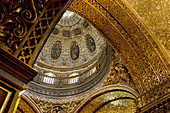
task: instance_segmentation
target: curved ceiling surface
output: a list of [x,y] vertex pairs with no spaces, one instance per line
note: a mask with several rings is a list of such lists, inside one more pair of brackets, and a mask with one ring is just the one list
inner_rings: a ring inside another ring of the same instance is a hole
[[98,57],[100,57],[102,51],[106,45],[106,43],[104,39],[98,31],[86,21],[82,18],[73,12],[69,11],[66,11],[61,19],[54,29],[42,50],[38,58],[37,62],[42,65],[49,67],[55,67],[55,69],[67,71],[66,69],[72,68],[71,69],[76,67],[77,69],[82,67],[86,67],[86,66],[91,64],[96,61]]
[[[106,85],[114,84],[119,83],[129,85],[133,87],[133,81],[127,69],[121,61],[121,60],[117,54],[112,48],[106,41],[102,35],[89,23],[85,20],[73,12],[69,11],[66,11],[50,35],[47,41],[39,55],[34,65],[34,68],[39,71],[38,75],[34,79],[34,81],[30,82],[29,85],[30,87],[26,94],[30,96],[36,100],[52,102],[56,104],[58,102],[69,102],[74,100],[79,102],[93,92],[97,90]],[[110,103],[105,106],[100,108],[97,112],[103,111],[103,108],[107,107],[110,111],[115,110],[118,106],[110,107],[116,102],[120,102],[131,103],[132,100],[120,100]],[[127,106],[119,105],[118,107],[121,109],[125,109],[132,105],[132,103]],[[115,73],[111,75],[111,70]]]
[[62,17],[50,35],[46,43],[40,53],[34,65],[34,68],[39,71],[39,74],[35,77],[33,82],[30,82],[30,88],[29,90],[37,93],[54,97],[62,97],[81,93],[87,91],[100,82],[100,81],[108,72],[108,67],[111,63],[112,54],[111,53],[112,49],[101,34],[89,23],[85,20],[73,12],[67,10]]

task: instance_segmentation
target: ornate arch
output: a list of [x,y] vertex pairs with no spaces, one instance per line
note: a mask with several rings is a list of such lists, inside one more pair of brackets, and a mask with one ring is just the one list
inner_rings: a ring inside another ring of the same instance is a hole
[[[84,99],[75,109],[74,113],[83,113],[87,112],[89,113],[93,112],[93,113],[97,111],[103,107],[104,106],[111,102],[116,101],[116,99],[130,99],[134,100],[135,98],[139,96],[137,92],[131,88],[127,86],[118,84],[116,85],[112,85],[105,87],[104,87],[101,89],[93,93]],[[97,103],[99,104],[96,104]],[[106,110],[107,112],[107,109]]]
[[16,113],[26,113],[24,112],[31,113],[42,113],[42,112],[35,102],[29,97],[23,94],[19,103]]
[[140,91],[140,92],[144,92],[162,83],[168,79],[169,67],[168,68],[169,62],[169,57],[166,51],[153,35],[152,35],[147,27],[140,18],[126,2],[122,0],[85,0],[81,1],[77,0],[70,5],[69,9],[77,13],[88,20],[90,22],[100,31],[102,32],[105,37],[108,41],[121,57],[131,74],[134,80],[136,85]]
[[[118,53],[131,74],[137,87],[141,93],[145,92],[169,79],[169,73],[170,67],[169,65],[170,59],[166,51],[160,43],[150,32],[148,28],[128,3],[125,2],[125,0],[74,0],[69,9],[77,13],[88,20],[90,22],[101,32],[112,46]],[[1,27],[0,34],[0,47],[26,64],[31,65],[33,64],[40,50],[51,31],[50,31],[59,16],[62,12],[62,10],[66,9],[68,5],[72,1],[66,0],[65,1],[59,0],[51,0],[47,1],[43,0],[39,2],[30,1],[29,5],[25,7],[26,2],[12,1],[10,2],[2,0],[0,3],[0,7],[2,15],[0,22]],[[11,17],[10,14],[17,14],[13,17]],[[10,7],[6,7],[8,3]],[[29,14],[33,14],[32,18]],[[16,7],[12,6],[16,5]]]

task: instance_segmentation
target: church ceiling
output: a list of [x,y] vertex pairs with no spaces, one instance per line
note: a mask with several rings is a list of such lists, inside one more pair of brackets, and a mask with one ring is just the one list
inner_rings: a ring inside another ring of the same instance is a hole
[[[169,63],[170,65],[169,50],[169,11],[168,7],[169,1],[165,0],[156,0],[152,1],[146,0],[141,1],[139,0],[79,0],[74,0],[68,10],[74,11],[84,18],[95,27],[99,30],[119,55],[127,67],[136,87],[140,94],[141,94],[166,81],[169,77],[170,70]],[[0,14],[2,14],[0,18],[0,47],[26,64],[33,65],[36,58],[40,50],[39,48],[41,47],[49,35],[51,27],[53,26],[62,10],[68,1],[69,0],[61,1],[63,0],[35,1],[8,1],[2,0],[0,3]],[[58,51],[62,55],[62,43],[60,40],[52,47],[50,48],[61,47]],[[80,48],[77,42],[72,41],[71,48],[75,47],[80,52],[81,52]],[[66,38],[72,34],[68,30],[61,32]],[[72,25],[67,21],[60,22],[60,26],[65,25]],[[76,29],[74,35],[82,33],[81,29]],[[72,54],[72,61],[76,60],[80,58],[77,54],[74,58]],[[59,55],[54,58],[53,56],[53,60],[59,60],[61,56]],[[54,34],[60,33],[56,28]],[[87,48],[92,53],[96,51],[94,51]],[[78,21],[72,21],[75,23]],[[86,39],[91,39],[90,37]]]
[[170,1],[168,0],[135,0],[127,0],[129,3],[138,14],[143,20],[147,26],[148,26],[151,31],[155,36],[162,44],[165,47],[169,54],[170,54]]
[[69,70],[81,69],[81,67],[86,67],[91,64],[99,58],[102,53],[103,49],[107,46],[105,40],[101,34],[90,24],[82,18],[73,12],[67,11],[66,11],[61,19],[52,32],[43,48],[37,60],[35,61],[39,64],[44,65],[43,67],[47,66],[57,68],[54,70],[61,70],[68,71],[67,68],[71,68]]
[[59,20],[59,16],[62,12],[63,9],[67,8],[71,1],[67,0],[38,0],[36,1],[32,0],[26,1],[28,0],[16,0],[18,1],[13,0],[7,1],[4,0],[0,1],[0,15],[1,13],[0,22],[0,47],[23,62],[27,64],[32,65],[35,56],[41,44],[55,22]]
[[75,1],[70,5],[69,9],[72,10],[82,16],[88,20],[105,35],[105,38],[110,42],[112,46],[117,52],[118,53],[129,70],[136,85],[142,91],[150,90],[151,88],[168,79],[169,67],[168,68],[169,62],[169,57],[161,45],[160,42],[156,41],[155,42],[155,38],[145,25],[143,21],[141,20],[139,16],[126,2],[119,0],[112,1],[110,0],[92,0],[88,1],[84,0],[83,2]]
[[30,88],[28,89],[32,92],[47,96],[54,98],[69,96],[75,95],[77,94],[84,93],[88,90],[94,86],[99,82],[100,82],[103,77],[108,74],[109,67],[111,63],[112,55],[112,49],[100,33],[89,23],[75,13],[70,11],[66,11],[61,19],[52,32],[43,48],[38,57],[33,67],[40,73],[35,77],[33,81],[29,83]]
[[[105,67],[107,68],[102,70],[108,70],[109,72],[108,74],[104,76],[103,80],[102,80],[96,85],[92,87],[87,91],[85,91],[82,93],[78,94],[70,93],[73,94],[68,96],[61,93],[63,95],[57,95],[54,93],[51,95],[50,96],[51,93],[49,89],[41,88],[36,84],[28,85],[30,85],[30,89],[24,94],[30,96],[41,109],[44,113],[48,113],[48,111],[52,110],[54,106],[58,106],[62,107],[65,112],[68,113],[73,113],[75,109],[81,102],[83,100],[89,95],[98,90],[104,87],[110,86],[111,85],[115,86],[115,88],[120,85],[121,87],[125,87],[124,86],[133,88],[137,93],[138,91],[130,74],[118,55],[115,51],[110,51],[112,54],[112,59],[110,67]],[[57,89],[53,88],[53,89],[59,93],[62,88],[62,91],[64,90],[62,86],[59,91]],[[108,110],[111,110],[110,104],[108,104]],[[122,106],[118,111],[126,107],[124,106]],[[102,101],[103,99],[104,103],[108,100],[103,98]],[[71,92],[74,92],[75,89],[72,89]],[[131,100],[127,100],[127,102],[131,102]],[[98,111],[100,111],[104,108],[100,107],[102,108]],[[70,92],[68,89],[67,94]],[[88,87],[90,86],[85,86],[85,88]],[[76,86],[76,84],[72,84],[75,86]],[[129,105],[133,104],[133,102],[130,104]],[[57,87],[56,83],[55,86],[56,87]],[[81,90],[83,91],[83,89],[79,89]],[[96,77],[97,79],[99,78],[97,77]],[[48,84],[45,85],[48,86]],[[47,93],[42,93],[45,92]]]

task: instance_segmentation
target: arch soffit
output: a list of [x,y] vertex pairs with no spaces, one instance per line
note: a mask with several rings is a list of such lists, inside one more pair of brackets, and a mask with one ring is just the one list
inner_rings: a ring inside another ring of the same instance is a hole
[[163,52],[161,46],[151,34],[147,28],[143,23],[135,12],[132,12],[129,6],[120,0],[110,1],[112,0],[75,0],[68,9],[77,13],[93,24],[105,37],[112,46],[117,52],[120,56],[129,70],[140,92],[144,92],[158,85],[168,79],[169,67],[168,69],[169,62],[169,58]]
[[[112,85],[104,87],[91,94],[82,101],[76,108],[74,112],[74,113],[78,113],[84,109],[85,107],[86,109],[85,105],[86,106],[93,100],[102,95],[106,94],[110,92],[122,91],[126,91],[125,92],[130,94],[134,96],[134,98],[138,97],[139,95],[136,91],[129,87],[125,85],[117,84],[116,85]],[[105,102],[106,101],[101,101],[101,102],[100,104]],[[94,106],[92,107],[96,107],[98,106]]]
[[24,112],[31,112],[38,113],[42,113],[42,112],[35,102],[28,96],[24,94],[21,96],[21,99],[18,106],[18,110],[20,110]]

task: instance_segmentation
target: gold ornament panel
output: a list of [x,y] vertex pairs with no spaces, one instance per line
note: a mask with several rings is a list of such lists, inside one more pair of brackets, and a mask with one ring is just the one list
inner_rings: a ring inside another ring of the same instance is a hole
[[129,3],[137,13],[142,19],[159,41],[161,42],[168,52],[170,55],[170,1],[168,0],[127,0]]
[[107,111],[108,112],[112,110],[114,111],[111,111],[115,113],[117,112],[128,113],[132,113],[134,112],[136,107],[134,101],[134,99],[139,95],[134,90],[127,86],[118,84],[116,85],[112,85],[105,87],[102,88],[94,92],[86,97],[75,109],[74,113],[103,113]]
[[1,2],[0,0],[0,13],[2,14],[0,17],[0,48],[1,48],[26,64],[32,65],[33,61],[34,63],[34,58],[36,58],[37,52],[38,52],[40,48],[39,48],[48,34],[51,28],[60,15],[62,10],[65,10],[66,6],[67,8],[69,3],[70,4],[71,0],[40,0],[36,1],[32,0],[29,1],[25,0],[16,0],[6,1],[2,0]]
[[136,85],[140,90],[140,93],[144,91],[149,90],[155,86],[158,85],[164,81],[168,78],[168,62],[165,62],[168,58],[164,55],[160,49],[158,44],[153,40],[153,38],[139,19],[127,8],[125,4],[120,1],[104,0],[105,1],[97,0],[98,1],[92,0],[87,0],[89,1],[84,0],[84,2],[82,1],[74,1],[69,8],[82,16],[88,20],[102,32],[111,44],[113,47],[118,53],[128,68],[133,78]]
[[[130,99],[119,99],[121,100],[117,100],[113,102],[111,102],[107,104],[102,107],[97,111],[95,112],[98,113],[135,113],[133,112],[134,110],[133,111],[134,106],[133,108],[134,104],[134,100]],[[114,105],[114,103],[118,103],[120,105]]]
[[[136,98],[130,94],[126,93],[128,92],[118,91],[112,91],[114,92],[110,92],[97,97],[98,98],[96,98],[88,103],[80,112],[81,113],[106,113],[103,111],[109,111],[113,110],[112,113],[122,113],[119,111],[125,111],[128,110],[126,109],[131,107],[132,108],[127,111],[130,111],[125,113],[133,113],[132,107],[134,106],[133,98]],[[128,97],[132,99],[128,99],[133,101],[128,101],[128,103],[126,99],[120,99],[120,100],[117,98],[121,98],[124,97]],[[102,106],[106,103],[109,103],[104,106]],[[103,108],[101,106],[105,107],[105,109],[101,109]],[[111,106],[113,107],[108,107]],[[116,100],[117,99],[119,100]]]
[[24,113],[37,113],[32,109],[34,108],[30,108],[32,107],[26,102],[22,99],[21,99],[18,106],[17,113],[23,112]]

